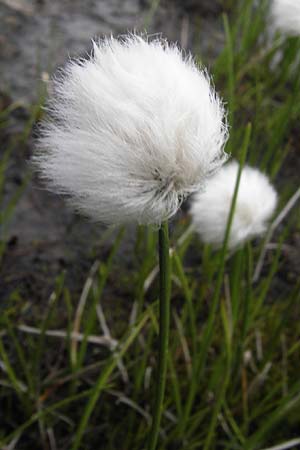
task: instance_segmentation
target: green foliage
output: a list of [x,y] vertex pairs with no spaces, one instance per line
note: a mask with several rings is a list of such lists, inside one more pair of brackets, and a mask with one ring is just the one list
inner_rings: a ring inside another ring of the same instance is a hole
[[[285,279],[286,263],[283,248],[290,244],[292,233],[299,229],[299,215],[293,209],[274,232],[272,248],[268,250],[258,278],[253,277],[267,241],[249,243],[231,255],[226,250],[228,235],[220,252],[204,246],[187,229],[186,219],[175,222],[172,231],[172,309],[166,397],[158,450],[195,449],[258,450],[265,448],[297,448],[299,441],[300,385],[299,381],[300,325],[299,317],[300,279],[292,282]],[[137,230],[135,248],[131,249],[133,262],[129,272],[123,266],[119,248],[125,238],[123,230],[117,233],[109,254],[103,260],[94,262],[79,296],[67,287],[64,273],[57,275],[49,301],[44,299],[44,317],[31,317],[31,327],[27,326],[25,305],[29,302],[14,291],[0,317],[0,447],[14,443],[18,449],[49,448],[49,436],[54,436],[58,449],[105,449],[140,450],[145,444],[151,421],[150,412],[154,393],[153,374],[157,365],[157,244],[156,231],[142,227]],[[223,17],[225,45],[212,69],[215,84],[228,104],[231,131],[228,149],[242,164],[246,161],[258,166],[278,183],[297,140],[295,125],[300,119],[299,61],[294,59],[300,48],[299,39],[267,41],[265,17],[268,2],[261,1],[254,12],[252,0],[222,2],[233,11]],[[18,189],[1,210],[0,225],[5,232],[27,182]],[[116,307],[106,290],[113,282],[133,295]],[[7,147],[0,163],[0,188],[1,202],[7,168],[16,142]],[[25,142],[41,109],[35,106],[19,142]],[[281,193],[280,210],[297,187],[291,180]],[[0,112],[0,128],[7,126],[10,110]],[[4,231],[0,245],[0,259],[7,250]],[[114,322],[111,309],[118,307],[122,320]],[[279,67],[274,68],[274,57],[279,53],[281,58]],[[148,19],[155,13],[158,2],[154,2]]]

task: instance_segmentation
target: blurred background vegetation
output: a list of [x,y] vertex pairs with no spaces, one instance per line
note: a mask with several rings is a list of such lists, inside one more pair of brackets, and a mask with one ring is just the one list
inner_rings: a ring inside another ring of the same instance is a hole
[[221,253],[201,244],[195,235],[182,239],[189,224],[188,204],[170,224],[173,249],[172,322],[167,392],[159,446],[160,450],[225,449],[255,450],[300,448],[300,323],[299,319],[300,271],[299,155],[300,81],[299,38],[283,38],[272,32],[267,1],[241,0],[234,1],[118,0],[0,0],[0,188],[1,204],[0,227],[0,449],[104,449],[141,450],[149,429],[153,387],[153,375],[157,362],[157,274],[156,230],[133,226],[120,230],[90,223],[68,210],[62,199],[47,192],[33,175],[28,164],[43,111],[49,77],[70,56],[83,56],[91,51],[91,38],[111,33],[121,34],[133,29],[162,34],[194,54],[198,63],[207,66],[229,110],[230,136],[226,150],[239,160],[247,124],[252,126],[247,162],[258,167],[270,176],[279,193],[280,201],[273,225],[266,238],[249,243],[223,260]]

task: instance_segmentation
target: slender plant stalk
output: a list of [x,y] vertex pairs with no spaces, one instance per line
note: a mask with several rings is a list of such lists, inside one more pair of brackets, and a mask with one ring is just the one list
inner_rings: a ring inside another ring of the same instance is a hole
[[150,434],[147,450],[155,450],[157,443],[163,407],[163,403],[165,390],[168,354],[169,329],[170,325],[170,302],[171,280],[171,262],[169,252],[168,222],[166,222],[161,225],[159,232],[159,261],[160,275],[159,280],[160,292],[159,305],[160,303],[159,322],[159,344],[158,369],[156,379],[156,385],[155,400],[152,423]]
[[242,169],[245,163],[247,153],[251,134],[251,125],[250,122],[246,128],[244,140],[241,151],[240,161],[240,165],[235,186],[230,212],[229,213],[223,245],[221,251],[220,260],[217,278],[213,296],[211,303],[210,310],[205,329],[204,330],[198,356],[194,363],[193,368],[194,373],[190,384],[185,403],[185,407],[179,428],[180,435],[184,436],[186,426],[190,416],[194,402],[200,379],[202,375],[213,334],[213,328],[216,315],[220,300],[220,294],[222,286],[225,267],[226,254],[229,240],[230,233],[238,191]]

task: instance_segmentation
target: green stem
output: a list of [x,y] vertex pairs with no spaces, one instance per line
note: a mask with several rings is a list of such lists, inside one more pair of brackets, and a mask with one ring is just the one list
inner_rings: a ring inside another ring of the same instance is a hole
[[171,280],[171,262],[169,254],[168,222],[164,222],[159,231],[159,261],[160,275],[159,279],[160,293],[160,297],[159,301],[160,305],[159,322],[159,344],[158,369],[156,379],[156,385],[155,400],[152,423],[148,446],[148,450],[155,450],[157,443],[161,418],[163,410],[163,403],[165,390],[168,354],[169,329],[170,323],[170,302]]
[[202,337],[201,346],[197,358],[194,357],[195,362],[193,364],[193,374],[186,398],[185,407],[179,426],[179,430],[181,437],[184,436],[187,423],[190,417],[200,380],[202,376],[213,334],[215,320],[220,301],[220,294],[222,286],[224,274],[227,250],[230,234],[231,224],[232,224],[237,197],[241,174],[245,162],[251,134],[251,124],[249,123],[245,131],[245,135],[243,145],[241,151],[240,164],[229,214],[227,221],[226,230],[223,245],[221,251],[218,273],[213,296],[211,302],[210,311]]

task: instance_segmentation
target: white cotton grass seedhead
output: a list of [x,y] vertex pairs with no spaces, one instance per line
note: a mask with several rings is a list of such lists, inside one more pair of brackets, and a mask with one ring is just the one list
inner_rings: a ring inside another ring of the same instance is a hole
[[270,6],[270,17],[273,29],[280,32],[284,35],[291,36],[300,36],[300,0],[272,0]]
[[[262,234],[266,231],[269,220],[274,212],[277,202],[277,193],[269,181],[266,175],[256,169],[245,166],[242,171],[232,224],[229,237],[228,248],[233,249],[239,246],[244,242],[254,237]],[[219,172],[210,178],[207,182],[205,189],[196,194],[193,198],[191,209],[192,220],[194,228],[199,234],[203,242],[211,244],[216,247],[220,247],[224,240],[226,229],[239,168],[238,162],[233,161],[222,167]]]
[[33,162],[52,190],[64,194],[78,211],[94,220],[109,224],[136,222],[143,224],[159,224],[175,214],[184,198],[199,189],[207,176],[217,169],[226,159],[224,148],[227,137],[226,119],[223,105],[213,88],[205,70],[198,70],[191,56],[184,56],[177,46],[158,38],[151,39],[132,34],[120,39],[110,37],[95,43],[92,55],[88,58],[69,62],[53,81],[51,86],[52,94],[48,107],[48,118],[41,127],[41,132]]

